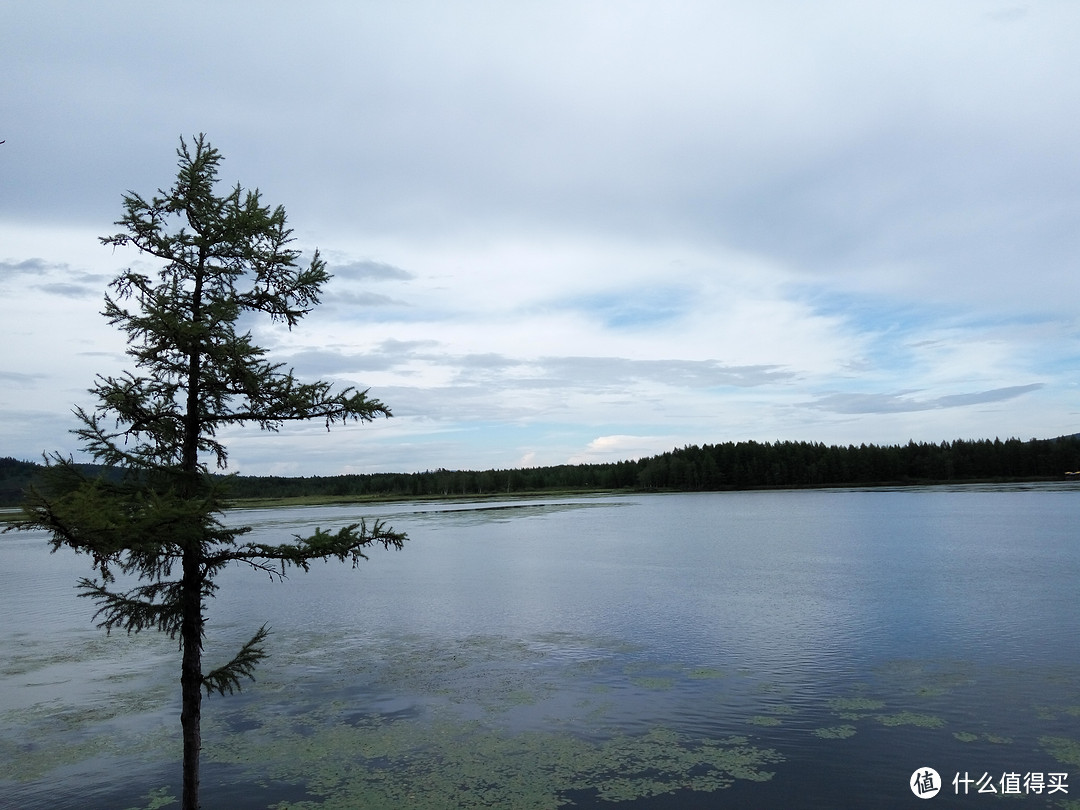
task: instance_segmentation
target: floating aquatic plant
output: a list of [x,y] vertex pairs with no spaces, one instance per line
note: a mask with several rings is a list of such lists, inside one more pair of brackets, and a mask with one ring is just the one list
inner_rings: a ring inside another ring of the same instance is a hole
[[830,709],[844,719],[860,719],[870,712],[882,709],[886,705],[884,701],[861,697],[831,698],[828,702]]
[[755,715],[748,718],[746,722],[753,725],[770,727],[782,725],[782,720],[777,717],[769,715]]
[[631,683],[642,688],[660,690],[667,690],[672,688],[676,682],[672,677],[650,676],[636,677],[630,679]]
[[848,724],[838,726],[818,728],[813,730],[813,734],[818,737],[824,739],[844,739],[855,735],[856,731],[855,727]]
[[1048,753],[1060,762],[1075,766],[1080,767],[1080,742],[1071,738],[1060,736],[1041,736],[1039,742]]
[[147,804],[137,807],[126,808],[128,810],[159,810],[177,803],[177,798],[166,788],[159,788],[149,792],[144,798],[147,800]]
[[735,737],[722,740],[691,739],[668,728],[656,727],[641,735],[619,735],[595,743],[566,734],[534,732],[510,734],[479,724],[443,717],[431,723],[393,722],[364,727],[331,725],[310,736],[279,731],[271,735],[238,735],[208,753],[214,761],[250,765],[263,778],[306,784],[311,800],[287,805],[292,810],[352,808],[359,806],[403,806],[423,808],[512,806],[524,810],[555,808],[571,803],[570,794],[587,791],[606,801],[622,801],[686,790],[708,792],[728,787],[737,779],[765,781],[774,775],[764,768],[783,759],[776,751],[751,746],[745,738]]
[[962,742],[974,742],[980,740],[988,743],[1000,745],[1012,744],[1013,740],[1011,738],[988,733],[984,733],[981,735],[969,732],[954,732],[953,737]]
[[903,711],[898,713],[889,715],[877,715],[876,719],[885,726],[892,726],[911,725],[926,728],[942,728],[945,724],[943,719],[937,716],[906,711]]

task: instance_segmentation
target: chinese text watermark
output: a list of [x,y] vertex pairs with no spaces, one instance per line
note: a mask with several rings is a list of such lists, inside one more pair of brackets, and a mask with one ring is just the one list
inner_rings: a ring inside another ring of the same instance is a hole
[[[956,773],[951,782],[954,795],[987,794],[1016,795],[1068,793],[1068,774],[1063,772],[1027,772],[1011,771],[994,774],[985,771],[979,776],[974,776],[967,771]],[[946,785],[935,769],[924,766],[917,769],[909,778],[909,785],[914,795],[922,799],[934,798]]]

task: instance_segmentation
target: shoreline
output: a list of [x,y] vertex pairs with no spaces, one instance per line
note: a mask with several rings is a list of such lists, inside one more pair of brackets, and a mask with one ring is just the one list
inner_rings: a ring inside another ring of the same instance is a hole
[[[826,485],[766,485],[715,489],[639,488],[606,489],[600,488],[517,490],[509,492],[422,494],[308,495],[268,497],[239,498],[231,500],[229,509],[263,509],[300,506],[319,506],[368,504],[372,505],[422,501],[427,502],[480,502],[502,500],[521,500],[542,498],[597,497],[617,495],[637,495],[691,493],[716,493],[770,491],[822,491],[852,489],[868,490],[877,489],[909,489],[925,487],[972,486],[982,485],[999,486],[1054,483],[1071,484],[1080,492],[1080,481],[1075,477],[1027,477],[1023,478],[986,478],[955,480],[886,481],[867,483],[841,483]],[[0,525],[13,523],[21,510],[18,506],[0,506]]]

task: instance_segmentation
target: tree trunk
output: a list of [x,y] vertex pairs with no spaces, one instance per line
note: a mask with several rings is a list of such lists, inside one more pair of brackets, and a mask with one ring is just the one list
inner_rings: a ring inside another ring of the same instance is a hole
[[[183,781],[182,810],[199,810],[202,678],[201,660],[203,627],[202,602],[203,578],[201,542],[195,540],[185,548],[183,558],[181,641],[183,649],[181,678],[182,708],[181,716],[183,743]],[[188,497],[195,497],[198,489],[198,441],[201,431],[199,405],[200,394],[201,346],[197,339],[188,350],[189,363],[187,385],[187,397],[182,448],[181,468],[185,474]],[[194,277],[195,284],[191,300],[191,323],[201,323],[202,291],[206,256],[201,249]]]
[[189,550],[184,554],[182,587],[183,615],[181,629],[182,657],[181,687],[182,697],[183,775],[182,810],[199,810],[202,679],[201,663],[202,641],[201,566],[197,551]]

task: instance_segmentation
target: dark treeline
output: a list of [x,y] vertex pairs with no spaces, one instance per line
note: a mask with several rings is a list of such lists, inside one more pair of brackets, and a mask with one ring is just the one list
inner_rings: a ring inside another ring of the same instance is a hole
[[40,465],[9,458],[0,458],[0,506],[13,506],[18,504],[21,499],[23,490],[32,480]]
[[310,496],[351,497],[435,497],[563,490],[668,490],[699,491],[777,487],[822,487],[990,480],[1059,479],[1080,468],[1080,437],[1072,436],[1048,440],[963,440],[933,444],[834,446],[801,442],[744,442],[686,447],[637,461],[485,471],[454,471],[442,469],[415,473],[383,473],[301,478],[239,476],[232,481],[232,492],[237,498]]
[[[7,507],[16,506],[21,502],[24,490],[32,484],[42,465],[30,462],[17,460],[10,457],[0,457],[0,507]],[[85,464],[79,466],[90,475],[96,474],[118,479],[119,472],[97,465]]]
[[[1047,440],[966,440],[886,446],[866,445],[830,446],[820,443],[792,442],[760,443],[754,441],[686,447],[636,461],[484,471],[453,471],[443,469],[412,473],[377,473],[316,477],[232,476],[229,491],[236,499],[303,497],[348,498],[379,497],[432,497],[491,495],[554,490],[667,490],[700,491],[780,487],[862,486],[967,481],[1058,479],[1080,468],[1080,435]],[[39,465],[0,458],[0,505],[16,505]]]

